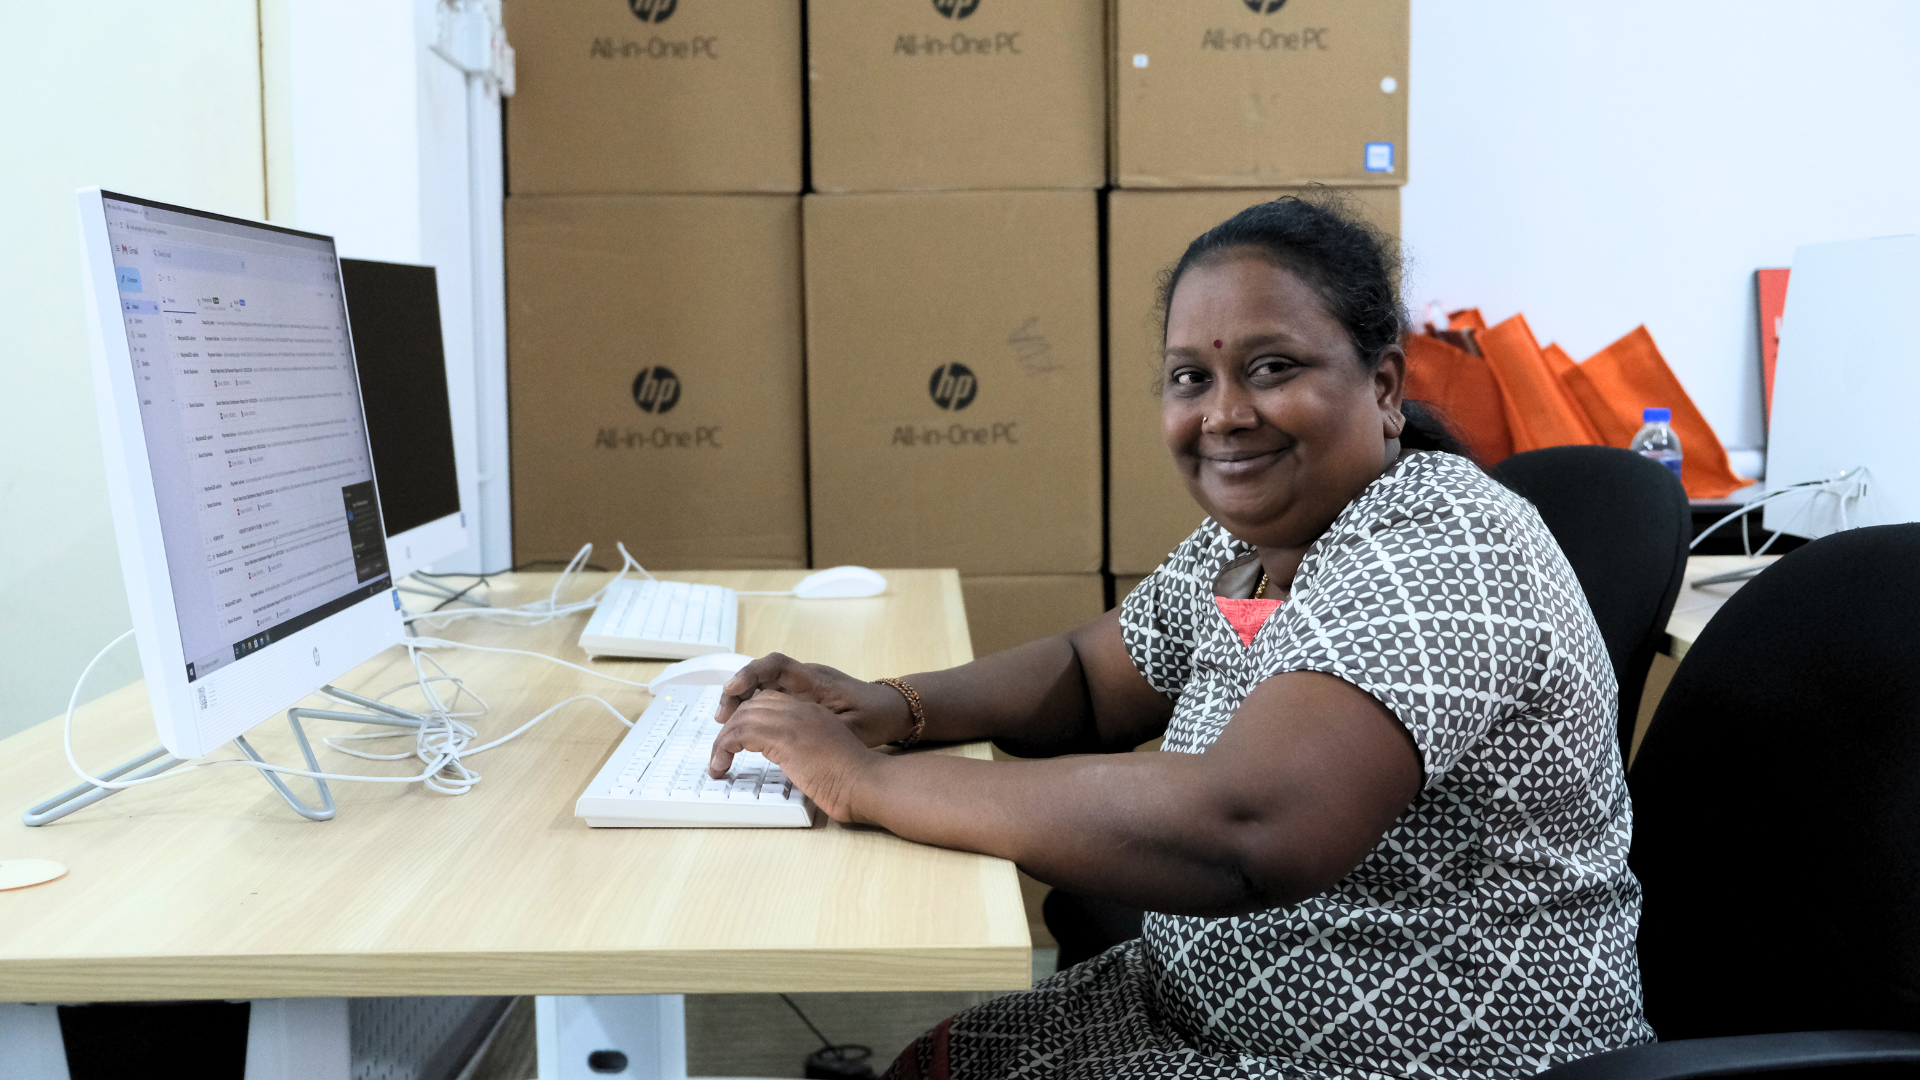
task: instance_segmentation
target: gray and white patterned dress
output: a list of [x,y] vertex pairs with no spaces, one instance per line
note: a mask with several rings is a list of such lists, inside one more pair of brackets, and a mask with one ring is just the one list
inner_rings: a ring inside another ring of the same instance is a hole
[[1143,936],[1035,986],[962,1013],[910,1048],[895,1070],[906,1077],[1523,1077],[1570,1059],[1653,1039],[1643,1014],[1634,944],[1641,890],[1625,864],[1632,818],[1615,731],[1617,685],[1600,634],[1576,578],[1533,507],[1457,456],[1423,451],[1406,454],[1341,513],[1302,561],[1289,600],[1245,646],[1213,603],[1215,579],[1253,551],[1208,520],[1123,602],[1124,643],[1142,674],[1177,702],[1162,749],[1204,754],[1255,686],[1278,673],[1315,670],[1339,677],[1381,701],[1409,731],[1422,757],[1425,784],[1413,802],[1353,873],[1322,895],[1298,904],[1225,919],[1148,914]]

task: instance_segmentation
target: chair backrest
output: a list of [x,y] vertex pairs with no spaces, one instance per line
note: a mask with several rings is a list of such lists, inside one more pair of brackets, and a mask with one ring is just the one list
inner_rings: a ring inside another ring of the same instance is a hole
[[1846,1028],[1920,1029],[1920,629],[1920,524],[1840,532],[1795,551],[1745,585],[1712,619],[1681,662],[1650,726],[1628,779],[1636,815],[1630,862],[1645,891],[1639,947],[1648,1019],[1662,1039]]
[[1511,455],[1489,471],[1492,477],[1532,502],[1567,557],[1587,597],[1606,643],[1619,685],[1619,732],[1622,763],[1627,761],[1641,694],[1653,656],[1664,645],[1667,623],[1683,580],[1692,525],[1690,507],[1684,490],[1669,468],[1625,449],[1594,446],[1560,446]]

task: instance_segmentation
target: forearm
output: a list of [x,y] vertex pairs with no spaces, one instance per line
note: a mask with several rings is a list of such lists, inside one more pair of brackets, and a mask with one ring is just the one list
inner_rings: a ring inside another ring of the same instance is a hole
[[904,678],[920,695],[927,721],[923,739],[940,743],[990,739],[1016,755],[1033,758],[1101,750],[1093,721],[1090,696],[1076,650],[1068,638],[1062,636],[1036,641],[950,669],[912,674]]
[[[1179,754],[1099,755],[1051,761],[987,762],[937,754],[910,754],[877,760],[863,781],[852,809],[856,819],[878,825],[910,840],[1007,858],[1044,882],[1161,911],[1217,917],[1256,910],[1319,892],[1306,865],[1289,873],[1283,845],[1272,844],[1271,823],[1238,812],[1202,779],[1199,757]],[[1258,832],[1265,856],[1251,861],[1246,854]]]

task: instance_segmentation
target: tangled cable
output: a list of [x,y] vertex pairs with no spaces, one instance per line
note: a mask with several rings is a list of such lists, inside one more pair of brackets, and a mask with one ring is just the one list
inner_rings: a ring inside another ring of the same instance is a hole
[[[408,784],[417,783],[442,794],[461,795],[471,790],[484,776],[466,763],[468,758],[511,741],[566,706],[579,702],[596,702],[628,728],[634,722],[612,703],[594,694],[576,694],[552,705],[503,736],[475,746],[478,730],[467,722],[490,712],[487,702],[424,650],[449,647],[531,656],[629,686],[645,687],[644,683],[618,678],[536,652],[480,646],[434,638],[405,639],[416,678],[391,688],[373,699],[388,704],[394,695],[417,688],[424,702],[418,728],[327,736],[321,740],[331,749],[366,760],[419,760],[424,768],[415,775],[372,776],[315,771],[241,758],[197,762],[178,769],[138,779],[112,780],[95,776],[80,765],[72,747],[73,715],[87,678],[111,649],[134,635],[130,629],[102,648],[84,669],[73,690],[63,719],[63,746],[74,775],[97,787],[118,790],[167,780],[201,768],[234,765],[250,767],[258,771],[323,780]],[[410,737],[415,738],[413,749],[392,754],[373,753],[341,745],[348,742]],[[323,689],[321,693],[337,703],[352,703]],[[453,688],[450,699],[441,693],[441,685]],[[472,702],[463,709],[463,698]]]
[[591,542],[583,545],[561,571],[547,597],[512,608],[482,608],[439,610],[408,615],[405,620],[408,624],[423,623],[433,629],[442,629],[453,619],[474,618],[525,620],[518,625],[537,626],[573,614],[594,609],[612,585],[634,571],[648,580],[657,580],[628,552],[623,543],[616,542],[616,547],[623,560],[621,568],[611,579],[586,598],[562,603],[560,598],[574,577],[582,572],[593,550]]

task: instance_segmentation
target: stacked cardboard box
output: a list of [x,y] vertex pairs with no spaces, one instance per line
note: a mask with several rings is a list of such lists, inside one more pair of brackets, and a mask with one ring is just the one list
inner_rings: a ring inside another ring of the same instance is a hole
[[808,7],[812,189],[822,192],[1100,188],[1105,176],[1104,0],[819,0]]
[[800,0],[777,0],[755,5],[599,0],[593,3],[507,3],[507,29],[517,51],[519,87],[509,106],[507,238],[509,384],[515,562],[565,559],[588,540],[605,560],[620,540],[647,565],[665,569],[799,567],[807,565],[799,195],[804,179]]
[[1101,488],[1098,190],[1105,177],[1104,0],[828,0],[808,7],[812,187],[805,201],[809,422],[813,559],[816,565],[949,566],[960,569],[976,655],[1066,630],[1100,613],[1104,599]]
[[806,566],[798,200],[792,197],[722,195],[511,197],[507,207],[511,427],[516,561],[564,560],[588,540],[608,559],[620,540],[645,564],[662,568],[769,568]]
[[1112,0],[1112,176],[1118,187],[1280,187],[1312,183],[1396,186],[1405,182],[1410,0]]

